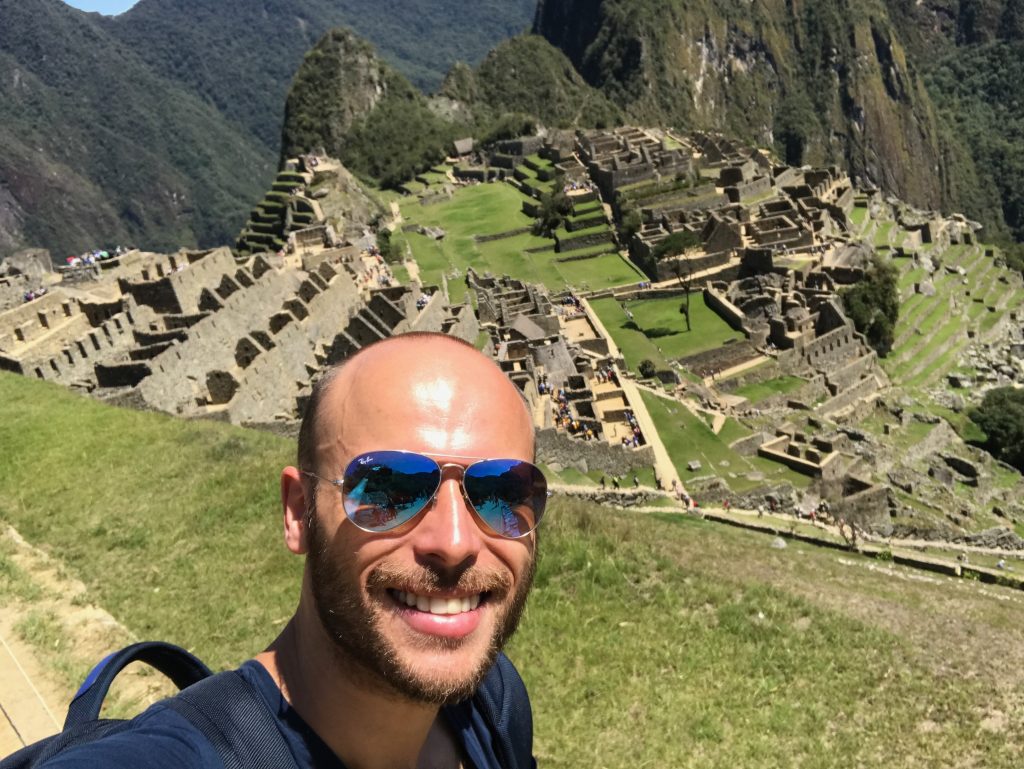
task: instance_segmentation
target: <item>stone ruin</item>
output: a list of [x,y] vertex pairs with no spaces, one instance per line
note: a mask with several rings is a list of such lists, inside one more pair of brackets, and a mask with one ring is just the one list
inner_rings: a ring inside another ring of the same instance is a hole
[[[476,297],[480,326],[490,336],[489,350],[500,367],[521,390],[535,418],[538,455],[545,463],[619,475],[653,464],[653,453],[636,424],[634,409],[643,405],[630,403],[618,379],[622,362],[610,354],[608,342],[595,331],[570,294],[553,303],[544,288],[509,278],[482,277],[469,269],[466,281]],[[628,448],[622,440],[628,436],[631,442]]]
[[120,259],[92,287],[56,288],[43,297],[0,313],[0,368],[32,377],[62,383],[111,401],[183,415],[217,417],[244,425],[294,421],[300,416],[312,377],[325,365],[339,361],[371,342],[410,330],[441,331],[473,342],[479,331],[474,314],[465,307],[448,307],[442,292],[413,286],[376,286],[366,277],[368,259],[320,254],[316,268],[274,267],[266,255],[236,259],[228,248],[168,255],[131,253]]

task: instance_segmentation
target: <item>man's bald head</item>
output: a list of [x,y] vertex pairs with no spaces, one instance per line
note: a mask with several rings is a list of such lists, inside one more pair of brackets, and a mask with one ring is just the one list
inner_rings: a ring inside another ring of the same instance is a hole
[[[327,440],[335,440],[346,427],[346,418],[337,419],[329,426],[333,436],[325,435],[325,411],[339,416],[347,412],[346,403],[350,402],[360,420],[368,417],[367,409],[377,410],[380,419],[386,419],[400,410],[407,398],[402,396],[406,389],[431,396],[425,389],[430,381],[442,391],[438,394],[484,401],[503,411],[513,424],[529,432],[532,452],[532,421],[521,393],[493,362],[462,339],[434,332],[413,332],[380,341],[366,347],[349,359],[326,370],[314,385],[306,407],[298,438],[298,465],[303,471],[318,472],[321,458],[317,448]],[[406,448],[406,446],[378,446],[374,448]]]

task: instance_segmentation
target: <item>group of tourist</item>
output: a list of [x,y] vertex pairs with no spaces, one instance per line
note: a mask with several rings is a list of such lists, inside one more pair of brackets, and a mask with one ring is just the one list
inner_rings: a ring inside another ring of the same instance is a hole
[[377,265],[366,270],[363,275],[362,282],[364,287],[379,287],[383,288],[399,284],[391,273],[390,268],[380,257]]
[[561,301],[563,315],[570,317],[584,313],[581,300],[575,295],[569,292]]
[[48,293],[48,289],[44,286],[37,289],[26,291],[23,296],[24,302],[28,303],[40,298]]
[[417,310],[421,310],[425,308],[432,298],[432,295],[429,291],[425,291],[417,298],[416,303]]
[[717,378],[721,378],[722,370],[719,368],[715,369],[710,368],[706,369],[702,369],[700,373],[702,379],[714,381]]
[[121,246],[117,246],[113,252],[99,249],[95,249],[85,252],[80,255],[72,255],[67,257],[65,261],[69,267],[92,266],[102,261],[122,255],[125,251]]
[[594,183],[590,181],[568,181],[563,187],[563,192],[567,194],[580,191],[597,193],[598,189]]
[[548,379],[547,374],[541,374],[537,381],[537,389],[539,394],[550,394],[553,392],[552,387]]
[[629,426],[632,432],[632,436],[623,436],[621,440],[623,447],[637,448],[645,443],[642,432],[634,413],[627,409],[625,415]]
[[606,366],[598,369],[595,373],[595,377],[600,385],[609,382],[613,383],[615,386],[619,386],[619,382],[617,374],[611,366]]

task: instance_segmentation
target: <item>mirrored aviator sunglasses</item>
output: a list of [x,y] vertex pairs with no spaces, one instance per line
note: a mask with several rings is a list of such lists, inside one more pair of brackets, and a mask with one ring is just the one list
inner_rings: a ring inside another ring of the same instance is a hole
[[[453,467],[463,472],[461,482],[464,496],[476,517],[489,531],[506,538],[522,538],[536,528],[543,514],[548,496],[546,478],[536,466],[526,461],[513,459],[480,459],[466,466],[454,463],[440,464],[432,458],[418,453],[398,450],[380,450],[359,455],[350,462],[341,480],[328,481],[341,489],[345,513],[357,527],[368,532],[380,533],[392,530],[412,520],[429,507],[440,487],[443,467]],[[455,459],[472,459],[468,457],[438,456]]]

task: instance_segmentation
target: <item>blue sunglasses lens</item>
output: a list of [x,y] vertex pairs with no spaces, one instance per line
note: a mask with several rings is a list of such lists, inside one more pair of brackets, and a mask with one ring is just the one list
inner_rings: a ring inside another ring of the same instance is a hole
[[540,470],[530,463],[512,459],[496,459],[477,462],[466,469],[463,483],[466,494],[481,520],[497,534],[512,538],[524,536],[537,527],[544,510],[547,497],[547,487],[546,480]]
[[[343,477],[343,495],[346,514],[357,527],[370,532],[384,532],[398,527],[414,518],[428,506],[440,487],[442,470],[434,459],[418,454],[399,451],[377,451],[358,456],[349,464]],[[548,497],[546,480],[540,470],[530,463],[511,459],[479,460],[465,469],[463,480],[465,495],[481,521],[498,535],[513,538],[525,536],[538,525]]]
[[346,513],[355,525],[367,531],[382,532],[395,528],[412,519],[427,506],[440,486],[441,472],[438,464],[426,456],[398,451],[379,451],[358,456],[349,465],[343,477],[344,505]]

